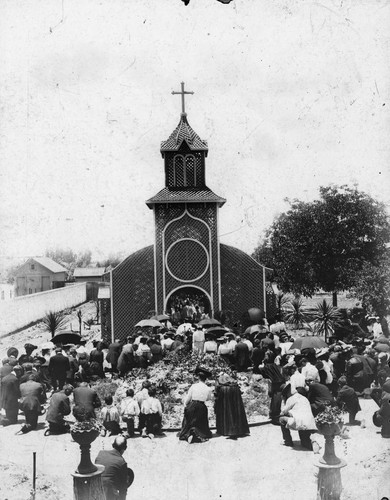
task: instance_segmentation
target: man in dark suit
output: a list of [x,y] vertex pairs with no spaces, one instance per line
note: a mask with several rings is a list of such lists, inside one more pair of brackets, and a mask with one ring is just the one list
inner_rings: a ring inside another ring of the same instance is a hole
[[48,369],[51,376],[52,385],[55,392],[58,387],[61,391],[65,383],[67,374],[70,370],[70,364],[68,358],[62,354],[62,348],[56,348],[54,356],[50,358],[49,363]]
[[74,385],[74,377],[77,372],[78,372],[79,368],[79,363],[77,357],[77,352],[75,348],[74,347],[69,350],[68,357],[70,365],[70,369],[67,374],[67,383],[73,385]]
[[[0,369],[0,409],[1,407],[1,399],[2,401],[1,392],[1,385],[3,378],[11,373],[13,369],[13,365],[10,364],[10,360],[8,357],[3,359],[1,368]],[[17,362],[15,359],[15,363],[17,364]]]
[[101,405],[101,401],[97,393],[93,389],[89,387],[88,383],[82,382],[74,391],[74,401],[75,405],[79,408],[83,407],[85,411],[89,418],[95,418],[95,408],[99,408]]
[[324,410],[327,405],[335,406],[336,402],[327,386],[320,383],[316,382],[309,378],[310,379],[306,379],[306,384],[308,385],[309,389],[307,397],[308,397],[312,410],[313,416],[317,416],[320,412]]
[[18,415],[19,405],[20,389],[19,384],[20,384],[19,380],[22,375],[23,371],[22,367],[16,364],[10,374],[5,376],[2,380],[2,408],[4,408],[6,413],[6,417],[2,424],[5,425],[16,424]]
[[116,373],[118,372],[118,368],[117,367],[118,361],[122,348],[122,344],[119,339],[116,339],[115,342],[111,343],[108,348],[108,352],[106,358],[107,361],[111,364],[111,368],[112,372]]
[[2,366],[0,369],[0,380],[4,379],[3,378],[11,373],[13,369],[13,365],[14,367],[16,362],[17,365],[16,359],[15,362],[12,366],[10,363],[10,359],[7,357],[8,358],[4,358],[2,362]]
[[237,371],[240,372],[246,371],[250,364],[250,354],[248,345],[244,342],[238,336],[237,340],[237,344],[235,347],[235,366]]
[[69,432],[70,426],[64,421],[64,416],[69,415],[71,411],[71,406],[69,396],[73,392],[73,387],[70,385],[65,385],[63,390],[53,394],[50,401],[50,405],[47,412],[46,419],[49,424],[49,429],[45,430],[45,435],[54,434],[61,434]]
[[28,381],[20,384],[20,389],[21,399],[20,408],[24,413],[26,422],[22,432],[28,432],[37,428],[38,416],[41,414],[41,406],[46,400],[46,395],[42,384],[36,381],[34,376],[32,373]]
[[358,396],[354,389],[348,386],[346,376],[339,377],[338,383],[339,389],[336,402],[340,408],[346,407],[345,408],[349,415],[349,425],[357,425],[361,423],[355,420],[356,415],[361,409]]
[[122,436],[117,436],[112,444],[112,450],[104,450],[100,451],[95,461],[96,464],[103,465],[105,468],[102,474],[103,489],[107,500],[125,500],[126,498],[128,488],[132,483],[134,479],[134,474],[132,470],[126,466],[128,465],[122,456],[127,447],[127,440]]

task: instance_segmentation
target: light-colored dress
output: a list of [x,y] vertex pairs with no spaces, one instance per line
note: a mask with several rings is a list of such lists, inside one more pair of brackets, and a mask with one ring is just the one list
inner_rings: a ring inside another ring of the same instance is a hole
[[193,401],[198,401],[205,402],[212,399],[212,389],[202,382],[199,382],[192,385],[189,390],[186,396],[184,403],[186,405]]

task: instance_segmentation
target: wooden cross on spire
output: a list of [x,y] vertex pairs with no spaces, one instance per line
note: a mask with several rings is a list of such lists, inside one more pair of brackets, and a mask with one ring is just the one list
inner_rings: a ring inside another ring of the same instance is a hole
[[181,82],[181,91],[172,91],[172,95],[181,95],[182,105],[182,114],[185,114],[185,94],[192,94],[193,96],[194,92],[192,91],[185,91],[184,88],[185,83],[183,82]]

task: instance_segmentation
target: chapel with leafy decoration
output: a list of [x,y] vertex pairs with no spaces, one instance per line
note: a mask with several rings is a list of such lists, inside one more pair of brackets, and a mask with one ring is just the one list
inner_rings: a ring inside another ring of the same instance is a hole
[[152,311],[158,314],[170,312],[175,298],[179,297],[200,299],[205,311],[212,317],[218,311],[228,311],[232,321],[237,321],[244,311],[252,307],[259,307],[265,311],[274,304],[272,288],[266,282],[266,268],[239,249],[220,243],[218,235],[218,211],[227,201],[206,186],[206,160],[208,153],[208,145],[190,126],[185,109],[185,95],[194,93],[185,90],[182,82],[180,92],[171,92],[182,96],[182,108],[179,123],[167,139],[161,143],[160,151],[164,161],[165,187],[145,203],[154,212],[155,232],[155,243],[131,255],[106,275],[105,279],[110,282],[110,300],[102,300],[102,338],[125,338],[139,320],[146,318]]

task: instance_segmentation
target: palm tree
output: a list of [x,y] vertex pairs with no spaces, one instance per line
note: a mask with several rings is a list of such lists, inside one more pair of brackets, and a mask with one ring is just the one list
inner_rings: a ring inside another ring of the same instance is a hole
[[62,311],[55,312],[51,311],[45,314],[45,316],[42,321],[45,326],[45,330],[51,332],[52,339],[57,331],[63,327],[67,322],[66,314]]
[[316,307],[311,311],[310,315],[311,319],[314,323],[314,327],[316,332],[320,335],[324,335],[325,341],[334,333],[335,327],[341,326],[342,316],[338,308],[333,306],[324,299],[322,302],[317,303]]
[[308,324],[308,314],[304,307],[302,298],[297,297],[290,301],[285,308],[284,317],[285,322],[293,325],[295,329],[298,329],[310,327]]

